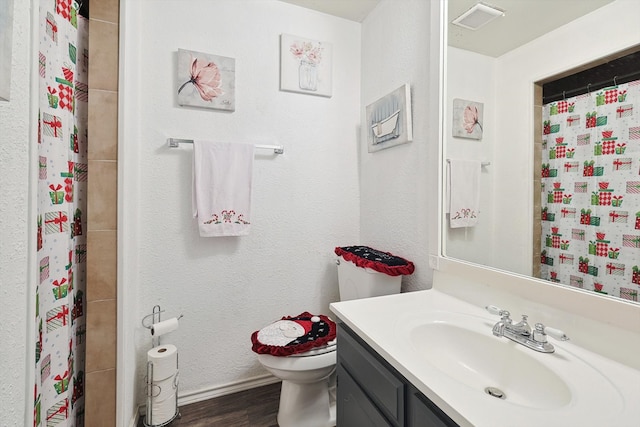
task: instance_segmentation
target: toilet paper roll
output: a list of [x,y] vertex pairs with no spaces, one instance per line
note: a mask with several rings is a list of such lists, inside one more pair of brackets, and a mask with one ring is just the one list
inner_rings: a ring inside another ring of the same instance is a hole
[[163,402],[172,396],[175,398],[175,395],[177,391],[178,383],[178,373],[165,379],[157,381],[153,381],[152,386],[151,396],[153,400],[159,402]]
[[170,319],[153,324],[151,328],[151,334],[154,336],[160,336],[176,330],[178,327],[178,319],[174,317]]
[[176,415],[177,409],[176,395],[175,392],[162,401],[156,400],[152,398],[151,407],[151,418],[148,423],[150,425],[160,425],[165,423],[172,419]]
[[153,374],[151,379],[154,383],[176,375],[178,370],[178,352],[176,346],[170,344],[166,345],[162,345],[155,347],[148,351],[147,358],[148,362],[153,362]]

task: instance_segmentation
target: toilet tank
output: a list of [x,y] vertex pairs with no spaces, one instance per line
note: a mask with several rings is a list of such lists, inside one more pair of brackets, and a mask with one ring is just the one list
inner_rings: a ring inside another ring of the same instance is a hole
[[400,293],[402,276],[390,276],[365,267],[358,267],[353,262],[345,260],[341,255],[337,260],[340,300],[342,301],[379,296],[394,294]]
[[400,293],[402,275],[411,275],[414,271],[414,266],[412,262],[387,252],[380,251],[367,246],[346,246],[342,247],[336,247],[334,253],[339,256],[337,260],[340,298],[342,301]]

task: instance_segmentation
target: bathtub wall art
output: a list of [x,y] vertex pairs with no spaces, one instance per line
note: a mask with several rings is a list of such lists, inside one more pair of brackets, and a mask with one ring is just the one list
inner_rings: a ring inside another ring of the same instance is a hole
[[373,152],[412,141],[412,127],[410,86],[406,84],[367,106],[365,111],[366,115],[365,131],[367,131],[368,151]]

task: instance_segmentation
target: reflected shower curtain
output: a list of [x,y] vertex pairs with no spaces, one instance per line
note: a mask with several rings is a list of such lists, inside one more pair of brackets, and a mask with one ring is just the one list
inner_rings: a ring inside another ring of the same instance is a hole
[[80,16],[78,4],[70,0],[40,0],[39,5],[39,110],[38,123],[37,258],[39,273],[35,284],[36,350],[35,354],[34,427],[67,426],[84,426],[84,389],[85,329],[84,302],[86,253],[87,128],[88,20]]
[[545,105],[543,109],[542,192],[542,236],[541,277],[545,279],[637,302],[640,283],[640,80]]

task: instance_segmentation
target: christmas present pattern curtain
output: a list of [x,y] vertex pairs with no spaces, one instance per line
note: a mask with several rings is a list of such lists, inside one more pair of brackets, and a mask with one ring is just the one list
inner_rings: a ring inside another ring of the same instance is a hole
[[549,103],[543,107],[542,198],[542,235],[541,276],[545,279],[637,302],[640,289],[640,81],[633,81],[561,101]]
[[79,16],[79,5],[71,0],[39,0],[39,108],[38,121],[37,258],[39,265],[39,275],[35,284],[35,313],[36,337],[33,427],[72,426],[84,426],[84,389],[85,327],[84,304],[86,252],[86,224],[88,91],[87,86],[88,64],[88,19]]

